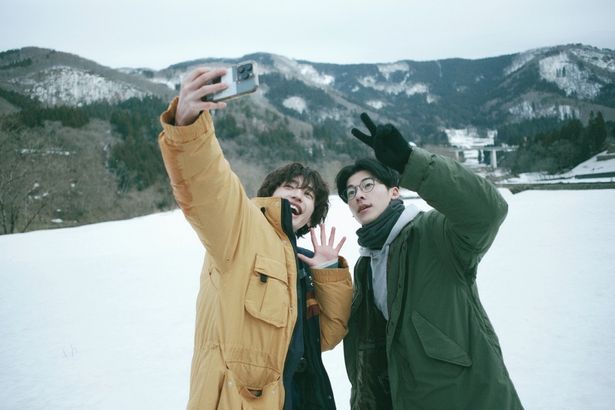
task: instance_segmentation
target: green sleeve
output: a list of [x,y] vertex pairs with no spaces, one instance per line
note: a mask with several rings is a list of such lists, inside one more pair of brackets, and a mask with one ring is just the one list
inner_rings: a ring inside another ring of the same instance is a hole
[[492,183],[463,166],[453,159],[433,154],[416,146],[412,151],[401,179],[401,186],[414,191],[438,212],[444,215],[441,232],[442,240],[452,256],[457,270],[475,275],[476,266],[493,242],[500,226],[507,214],[508,205]]

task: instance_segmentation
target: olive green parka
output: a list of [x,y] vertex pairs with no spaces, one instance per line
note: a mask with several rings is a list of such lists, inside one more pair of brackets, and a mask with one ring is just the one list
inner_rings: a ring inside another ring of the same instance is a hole
[[498,339],[479,298],[475,282],[478,263],[494,241],[499,227],[507,213],[507,204],[491,183],[468,170],[454,160],[435,155],[419,148],[414,148],[401,178],[401,186],[417,192],[434,210],[420,214],[407,224],[390,245],[387,266],[387,300],[389,315],[388,323],[376,308],[373,299],[369,259],[361,257],[355,267],[354,292],[348,333],[344,340],[346,367],[352,386],[351,409],[367,410],[371,409],[488,410],[523,409],[505,366]]

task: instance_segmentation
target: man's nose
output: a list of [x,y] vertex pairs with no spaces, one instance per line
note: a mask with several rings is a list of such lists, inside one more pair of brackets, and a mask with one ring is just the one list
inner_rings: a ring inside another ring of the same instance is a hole
[[304,196],[304,191],[300,188],[296,188],[292,191],[291,196],[291,197],[295,198],[301,201],[303,201],[302,200]]

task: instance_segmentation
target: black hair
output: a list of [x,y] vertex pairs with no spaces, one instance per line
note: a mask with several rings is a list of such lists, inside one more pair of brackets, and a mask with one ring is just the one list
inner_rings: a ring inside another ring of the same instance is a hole
[[303,179],[301,189],[305,189],[309,186],[314,193],[314,211],[310,219],[310,224],[302,227],[296,232],[297,236],[301,236],[308,232],[310,228],[315,226],[324,221],[329,209],[329,203],[328,199],[329,193],[329,189],[326,183],[318,172],[300,163],[290,163],[273,171],[267,175],[257,192],[257,196],[262,197],[268,197],[272,195],[277,188],[288,182],[292,182],[296,177],[301,176]]
[[367,171],[375,178],[387,187],[388,189],[399,186],[399,173],[395,170],[386,166],[377,160],[372,158],[363,158],[356,160],[353,164],[343,167],[337,174],[336,179],[337,193],[343,201],[347,203],[347,199],[345,196],[345,192],[348,180],[351,176],[360,171]]

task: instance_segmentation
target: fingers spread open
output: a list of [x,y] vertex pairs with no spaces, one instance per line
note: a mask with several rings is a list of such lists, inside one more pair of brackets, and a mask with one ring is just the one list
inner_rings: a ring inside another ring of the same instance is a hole
[[314,228],[310,228],[310,235],[312,244],[315,250],[318,245],[318,244],[315,231]]
[[329,239],[328,246],[332,248],[334,247],[335,229],[335,227],[332,227],[331,230]]
[[326,243],[326,232],[324,224],[320,223],[322,224],[319,224],[321,245],[325,245]]
[[336,248],[334,249],[337,251],[338,255],[340,251],[346,240],[346,239],[345,235],[340,241]]

